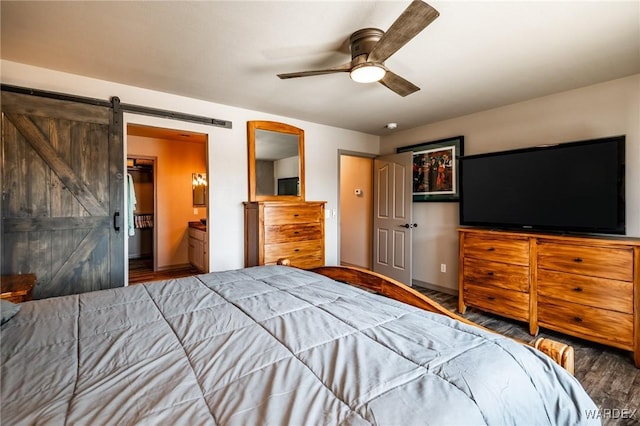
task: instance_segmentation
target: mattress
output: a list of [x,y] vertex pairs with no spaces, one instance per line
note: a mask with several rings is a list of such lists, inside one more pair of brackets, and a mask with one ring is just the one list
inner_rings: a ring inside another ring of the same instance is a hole
[[333,280],[311,272],[283,266],[262,266],[29,302],[1,329],[1,372],[2,424],[101,425],[115,424],[264,425],[303,425],[534,424],[539,425],[588,424],[587,414],[598,409],[575,378],[537,350],[492,333]]

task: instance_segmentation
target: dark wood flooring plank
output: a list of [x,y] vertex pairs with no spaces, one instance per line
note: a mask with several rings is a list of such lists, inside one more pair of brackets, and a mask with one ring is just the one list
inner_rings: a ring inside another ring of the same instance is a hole
[[[580,382],[599,408],[603,410],[602,424],[608,426],[617,425],[640,425],[640,370],[633,365],[633,358],[630,352],[602,345],[541,328],[539,337],[546,337],[572,345],[575,350],[575,376]],[[528,327],[526,323],[504,318],[470,308],[463,316],[483,326],[507,336],[527,341],[534,340],[534,337],[528,334]],[[432,290],[418,287],[413,287],[450,310],[457,313],[457,297]],[[635,410],[632,418],[623,418],[624,412],[627,416]],[[606,410],[611,410],[607,416]]]

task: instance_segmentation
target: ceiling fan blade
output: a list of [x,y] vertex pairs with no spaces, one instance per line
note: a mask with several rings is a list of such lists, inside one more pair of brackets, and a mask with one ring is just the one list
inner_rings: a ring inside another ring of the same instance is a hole
[[404,97],[413,93],[421,89],[409,81],[408,81],[394,73],[390,71],[387,71],[384,77],[379,82],[391,90]]
[[289,73],[277,74],[280,79],[285,79],[303,77],[328,74],[343,72],[349,72],[352,67],[351,62],[335,67],[326,69],[318,70],[306,71]]
[[414,0],[408,7],[396,20],[378,42],[370,53],[367,60],[370,62],[379,63],[383,62],[387,59],[414,37],[439,16],[439,12],[426,3],[420,0]]

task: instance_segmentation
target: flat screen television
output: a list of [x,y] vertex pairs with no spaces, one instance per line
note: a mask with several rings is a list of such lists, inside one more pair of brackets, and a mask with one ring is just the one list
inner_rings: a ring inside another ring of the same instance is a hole
[[277,195],[298,195],[299,185],[299,177],[290,177],[288,178],[280,178],[277,180],[278,184],[278,188]]
[[459,162],[460,184],[460,197],[459,212],[461,225],[505,229],[535,230],[568,233],[611,234],[625,234],[625,136],[612,137],[461,157]]

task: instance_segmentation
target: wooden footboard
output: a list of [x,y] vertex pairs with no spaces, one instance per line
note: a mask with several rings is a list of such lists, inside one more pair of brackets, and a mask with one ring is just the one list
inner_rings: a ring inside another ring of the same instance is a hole
[[[452,312],[423,294],[404,284],[378,273],[355,267],[335,266],[322,266],[310,270],[338,281],[361,287],[368,290],[420,308],[446,316],[487,331],[497,333]],[[534,347],[547,355],[572,374],[574,374],[574,350],[571,346],[545,338],[540,338],[532,342],[527,342],[517,339],[513,339],[521,343]],[[284,265],[290,264],[285,258],[277,263]]]

